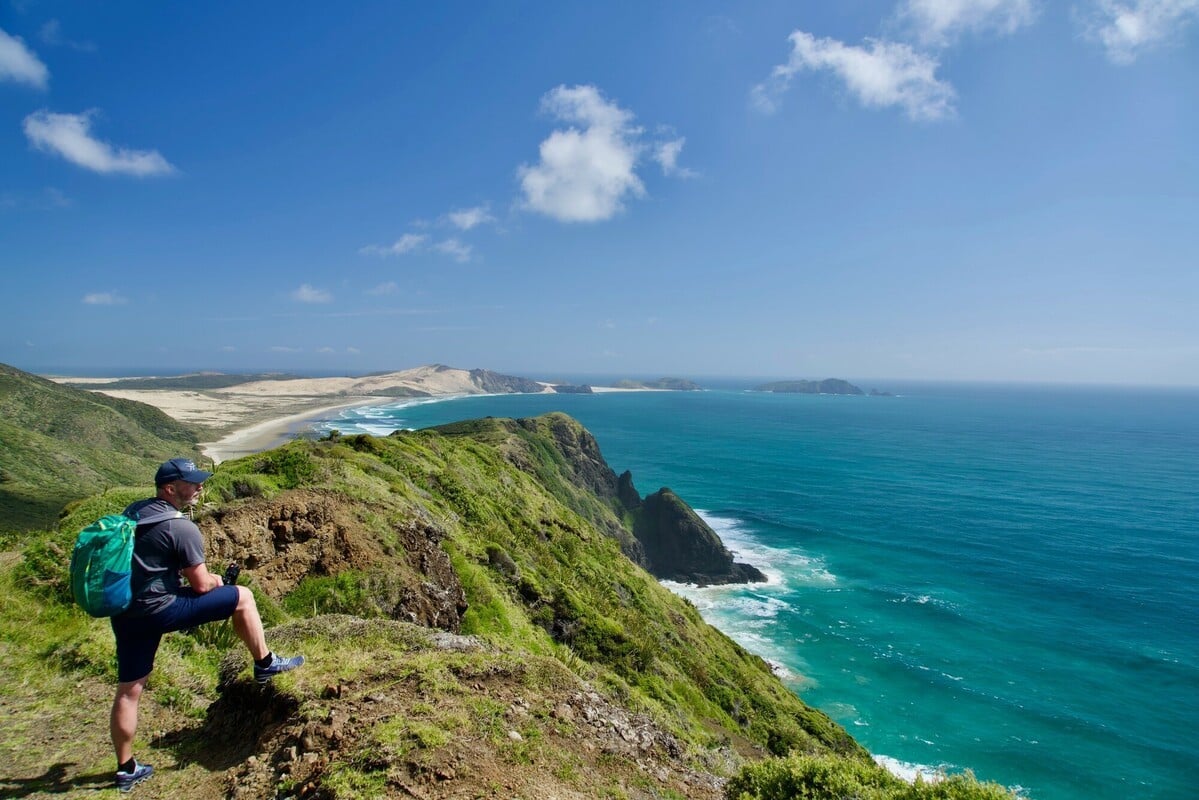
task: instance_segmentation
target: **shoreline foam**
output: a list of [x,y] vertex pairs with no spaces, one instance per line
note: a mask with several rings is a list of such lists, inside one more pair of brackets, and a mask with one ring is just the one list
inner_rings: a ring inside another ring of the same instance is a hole
[[201,451],[216,464],[276,447],[290,440],[303,431],[312,428],[315,423],[326,419],[333,413],[351,408],[378,403],[378,397],[336,404],[267,420],[247,427],[234,430],[215,442],[200,443]]

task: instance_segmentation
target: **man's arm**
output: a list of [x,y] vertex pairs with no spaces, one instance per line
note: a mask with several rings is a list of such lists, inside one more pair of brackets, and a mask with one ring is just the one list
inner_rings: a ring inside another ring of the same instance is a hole
[[189,584],[199,595],[224,585],[221,577],[208,571],[205,562],[180,570],[181,574],[186,578]]

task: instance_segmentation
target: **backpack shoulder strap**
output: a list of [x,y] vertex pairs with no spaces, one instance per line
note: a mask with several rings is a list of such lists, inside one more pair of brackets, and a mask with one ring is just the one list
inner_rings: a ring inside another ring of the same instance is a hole
[[170,511],[152,515],[144,518],[140,517],[134,517],[138,528],[148,525],[156,524],[160,522],[183,517],[183,514],[177,510],[173,509]]

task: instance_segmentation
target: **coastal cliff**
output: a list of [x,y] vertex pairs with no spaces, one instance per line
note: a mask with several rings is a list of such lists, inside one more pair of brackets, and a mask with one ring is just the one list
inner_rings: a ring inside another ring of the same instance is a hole
[[[156,717],[192,752],[203,752],[219,731],[230,734],[235,758],[199,760],[226,765],[197,779],[238,788],[237,797],[273,797],[287,780],[314,787],[304,796],[341,797],[344,785],[394,786],[371,796],[400,796],[405,785],[421,796],[451,797],[500,775],[503,797],[540,796],[555,786],[561,796],[649,795],[633,790],[644,777],[683,797],[718,798],[725,778],[743,762],[796,751],[870,763],[867,754],[845,731],[780,683],[767,664],[704,623],[697,612],[622,553],[644,547],[626,524],[619,484],[590,433],[564,414],[529,419],[487,419],[382,437],[333,435],[321,441],[304,440],[218,466],[195,518],[206,536],[210,564],[240,563],[270,625],[272,645],[303,651],[310,662],[264,695],[244,675],[245,657],[229,633],[223,641],[231,651],[215,688],[203,680],[205,658],[194,648],[165,647],[150,696],[206,712],[203,730],[159,712]],[[63,671],[67,686],[111,676],[111,636],[104,621],[88,619],[71,606],[62,570],[75,530],[102,513],[116,510],[148,490],[124,488],[76,504],[59,529],[26,538],[19,561],[22,584],[33,587],[6,606],[2,633],[12,634],[40,618],[27,650],[2,654],[4,669]],[[77,725],[68,692],[48,726]],[[108,751],[98,730],[86,758],[106,762]],[[674,510],[646,516],[670,519],[690,512],[678,501]],[[219,629],[207,626],[192,636],[204,641]],[[73,647],[70,659],[43,655]]]
[[[659,578],[704,585],[765,581],[765,576],[751,565],[736,563],[715,532],[679,497],[666,487],[642,500],[628,471],[618,477],[604,459],[594,436],[575,420],[560,412],[536,418],[516,420],[491,419],[469,421],[432,428],[445,435],[478,437],[498,444],[511,464],[535,476],[563,502],[620,544],[622,552],[631,560]],[[556,467],[555,474],[546,474],[542,461],[547,455]]]
[[[383,437],[330,435],[319,441],[303,440],[218,465],[196,514],[213,565],[238,562],[262,612],[272,647],[305,654],[308,663],[264,689],[249,678],[245,653],[227,623],[166,637],[143,706],[139,757],[159,765],[152,794],[186,800],[214,798],[535,797],[740,800],[780,796],[775,785],[802,787],[815,800],[840,796],[827,783],[883,800],[924,800],[935,796],[887,775],[842,728],[781,683],[768,664],[705,623],[696,608],[658,583],[642,564],[697,581],[732,557],[705,536],[693,511],[667,489],[641,498],[628,473],[616,477],[589,431],[563,414],[528,419],[485,419]],[[55,529],[1,537],[0,671],[22,678],[9,684],[4,725],[0,754],[7,766],[3,785],[31,795],[86,797],[111,778],[111,753],[103,720],[114,682],[111,630],[72,606],[64,568],[77,530],[153,490],[118,486],[70,505]],[[1009,796],[967,781],[954,798],[982,800]]]

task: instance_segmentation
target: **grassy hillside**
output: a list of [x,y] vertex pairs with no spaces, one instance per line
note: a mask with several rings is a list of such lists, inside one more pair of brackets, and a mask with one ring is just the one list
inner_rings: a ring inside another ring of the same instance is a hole
[[0,531],[24,530],[53,524],[64,504],[114,486],[146,481],[160,462],[176,455],[199,455],[196,445],[198,432],[150,406],[64,386],[0,363]]
[[[957,780],[953,794],[928,794],[886,776],[846,732],[784,687],[764,663],[703,622],[696,610],[622,555],[617,539],[602,532],[617,512],[603,502],[586,503],[579,487],[588,480],[570,443],[589,439],[579,424],[559,414],[532,421],[493,420],[378,438],[356,436],[294,442],[269,452],[222,464],[209,482],[198,520],[208,539],[210,564],[240,561],[271,626],[267,640],[280,650],[307,654],[310,663],[263,689],[248,680],[247,660],[225,624],[167,637],[145,700],[138,754],[160,768],[144,796],[184,799],[217,797],[733,798],[842,797],[985,800],[1006,796],[997,789]],[[5,712],[0,748],[10,788],[82,797],[107,780],[111,768],[103,721],[113,676],[111,633],[103,620],[89,620],[67,602],[64,569],[73,532],[85,522],[150,490],[118,489],[75,505],[60,529],[30,536],[20,551],[0,555],[0,672],[23,677],[0,687]]]

